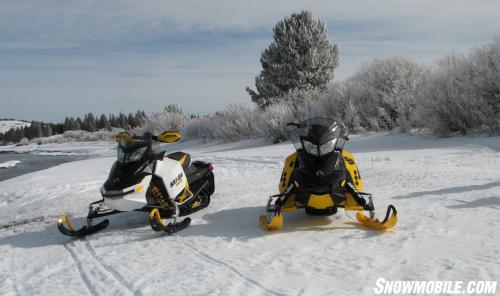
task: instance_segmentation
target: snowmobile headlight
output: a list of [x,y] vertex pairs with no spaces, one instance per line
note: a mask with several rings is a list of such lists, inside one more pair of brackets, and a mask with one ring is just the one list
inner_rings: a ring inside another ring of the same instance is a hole
[[147,147],[143,147],[131,153],[127,156],[127,162],[133,162],[141,159],[142,157],[146,151]]
[[307,153],[315,155],[319,154],[318,153],[318,146],[308,141],[304,140],[303,139],[303,143],[304,149],[305,149]]
[[333,139],[320,146],[320,155],[325,155],[332,152],[334,150],[337,139]]

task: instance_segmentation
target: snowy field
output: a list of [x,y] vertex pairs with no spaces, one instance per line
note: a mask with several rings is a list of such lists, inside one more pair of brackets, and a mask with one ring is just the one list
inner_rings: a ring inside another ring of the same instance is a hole
[[388,204],[395,204],[399,213],[399,224],[389,232],[381,234],[360,227],[342,212],[329,218],[310,217],[302,213],[285,214],[285,227],[283,231],[271,233],[260,230],[257,217],[263,212],[268,196],[277,192],[284,156],[294,151],[291,144],[270,145],[260,140],[220,145],[204,144],[198,147],[192,142],[169,145],[169,150],[183,149],[196,159],[214,162],[216,190],[209,208],[195,214],[192,226],[172,237],[150,231],[146,213],[128,213],[112,216],[107,229],[84,239],[72,239],[59,234],[55,222],[58,215],[66,211],[73,213],[77,225],[83,223],[89,202],[99,199],[99,189],[114,159],[109,157],[74,162],[0,182],[0,295],[299,295],[372,295],[376,279],[382,277],[391,280],[500,280],[500,138],[458,138],[440,139],[394,135],[353,136],[346,148],[355,154],[368,191],[374,193],[378,215],[382,217]]

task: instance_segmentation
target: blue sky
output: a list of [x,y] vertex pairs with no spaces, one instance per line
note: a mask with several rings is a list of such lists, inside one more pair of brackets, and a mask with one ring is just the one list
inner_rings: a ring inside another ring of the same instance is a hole
[[133,112],[138,109],[150,112],[162,109],[166,104],[177,102],[189,113],[211,113],[232,102],[250,102],[244,87],[254,85],[254,78],[260,71],[259,56],[272,40],[272,27],[279,20],[293,12],[308,9],[327,24],[331,42],[339,45],[342,60],[336,74],[336,81],[348,77],[362,64],[376,58],[403,55],[426,64],[448,53],[466,53],[472,48],[486,43],[500,34],[500,0],[466,1],[403,1],[399,0],[383,1],[366,0],[362,1],[260,1],[172,1],[160,0],[142,1],[122,0],[118,1],[92,0],[69,1],[65,0],[2,0],[0,4],[0,118],[13,118],[31,120],[61,121],[66,116],[79,116],[87,112],[102,113]]

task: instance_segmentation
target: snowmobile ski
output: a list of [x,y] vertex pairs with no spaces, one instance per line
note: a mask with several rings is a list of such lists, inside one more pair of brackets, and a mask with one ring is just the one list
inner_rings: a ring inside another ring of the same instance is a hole
[[259,222],[262,229],[271,231],[274,230],[280,230],[283,228],[284,220],[281,214],[282,213],[276,213],[274,216],[270,217],[269,215],[263,214],[259,217]]
[[[76,230],[73,225],[70,218],[66,214],[62,214],[58,221],[58,228],[61,233],[68,236],[75,237],[83,237],[87,235],[92,234],[101,230],[107,227],[110,221],[106,219],[99,223],[94,225],[88,225]],[[65,223],[67,226],[66,228]]]
[[397,215],[397,211],[393,205],[389,205],[386,215],[383,221],[376,219],[368,217],[361,212],[356,212],[356,217],[359,223],[371,229],[379,231],[384,231],[392,228],[396,225],[398,220]]
[[186,228],[190,225],[191,221],[189,217],[184,219],[180,222],[171,222],[167,224],[164,223],[161,217],[159,210],[156,208],[150,212],[150,225],[153,230],[157,232],[162,231],[163,231],[169,234],[173,234],[182,230]]

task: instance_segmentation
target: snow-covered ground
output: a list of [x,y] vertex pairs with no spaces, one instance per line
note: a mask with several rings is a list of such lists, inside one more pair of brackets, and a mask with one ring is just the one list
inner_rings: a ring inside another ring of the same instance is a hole
[[22,128],[26,126],[30,126],[30,123],[25,122],[21,121],[9,120],[0,120],[0,133],[4,133],[8,131],[13,128],[15,129],[18,128]]
[[0,165],[0,169],[5,168],[12,168],[17,166],[21,161],[19,160],[11,160],[9,161],[1,162]]
[[150,231],[146,213],[128,213],[112,216],[107,229],[84,239],[73,239],[60,235],[55,224],[58,215],[66,211],[73,212],[77,224],[83,223],[88,203],[100,198],[98,189],[106,176],[114,158],[102,158],[73,162],[8,180],[0,183],[0,295],[15,295],[247,295],[372,295],[376,279],[382,277],[391,280],[497,280],[500,273],[500,138],[459,138],[441,139],[394,135],[354,136],[346,148],[355,154],[368,191],[373,193],[381,217],[388,204],[395,204],[399,213],[399,223],[395,229],[382,235],[359,226],[343,213],[327,218],[310,217],[302,213],[285,214],[285,230],[271,233],[261,230],[257,222],[269,195],[276,193],[284,156],[294,151],[291,144],[271,145],[260,140],[219,145],[188,142],[166,146],[171,150],[184,149],[197,159],[213,162],[215,170],[216,190],[209,208],[194,214],[192,226],[172,237]]
[[73,156],[77,155],[108,156],[113,156],[116,152],[116,142],[110,142],[103,141],[99,142],[75,142],[55,143],[39,144],[33,143],[25,145],[15,145],[17,144],[0,146],[0,153],[12,152],[13,153],[28,153],[36,155],[50,155],[54,156],[63,155]]

